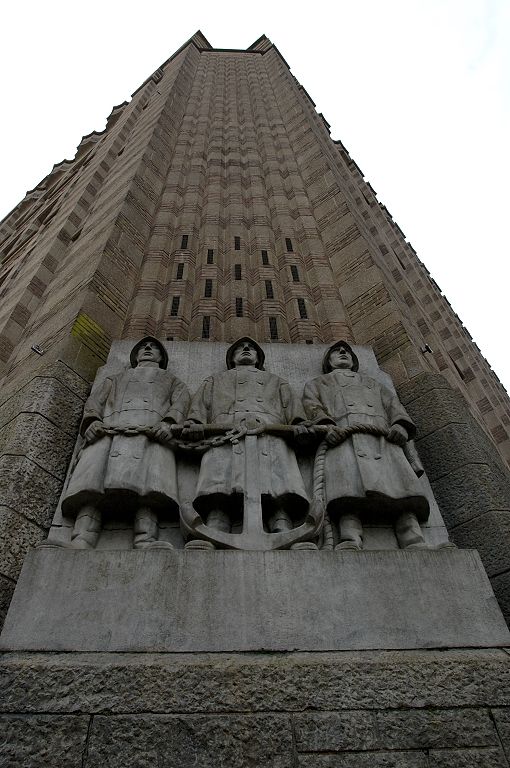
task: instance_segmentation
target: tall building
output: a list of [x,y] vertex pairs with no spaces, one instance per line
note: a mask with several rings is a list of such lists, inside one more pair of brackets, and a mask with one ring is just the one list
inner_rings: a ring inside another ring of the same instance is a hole
[[[44,539],[50,526],[74,447],[83,405],[98,367],[104,364],[112,343],[151,334],[169,342],[230,342],[247,334],[262,344],[324,345],[340,339],[373,349],[379,367],[392,378],[400,398],[418,425],[418,448],[451,538],[461,547],[478,549],[503,612],[510,618],[510,403],[506,392],[422,262],[343,145],[331,137],[328,125],[277,49],[264,35],[246,50],[214,49],[199,31],[137,89],[130,101],[113,108],[104,131],[83,137],[74,160],[61,162],[1,223],[0,322],[0,465],[1,609],[5,615],[26,553]],[[505,655],[498,650],[475,650],[439,664],[440,652],[414,649],[394,658],[373,655],[365,661],[374,677],[356,668],[355,657],[301,659],[305,677],[273,660],[235,658],[233,675],[249,706],[224,687],[229,665],[221,669],[226,710],[251,714],[228,716],[236,728],[270,729],[278,749],[285,740],[280,766],[333,766],[313,753],[341,751],[342,732],[352,726],[357,734],[348,765],[507,765],[501,741],[510,728],[501,686]],[[73,673],[87,691],[87,674],[98,681],[104,672],[123,692],[124,705],[111,699],[105,706],[136,731],[138,685],[154,691],[159,673],[169,686],[176,684],[172,670],[158,672],[160,661],[145,660],[135,671],[133,689],[125,682],[130,668],[119,661],[82,659]],[[222,715],[202,699],[214,688],[214,666],[205,665],[196,699],[190,689],[194,668],[181,658],[175,662],[195,728],[213,710],[212,730],[222,729]],[[62,728],[86,766],[111,763],[87,761],[87,709],[81,704],[49,710],[75,714]],[[372,686],[382,712],[366,705],[378,727],[398,732],[393,741],[363,741],[362,694],[357,686]],[[185,755],[186,729],[162,694],[141,704],[174,733]],[[260,674],[281,679],[280,693],[269,693],[271,706],[253,705],[264,686]],[[336,674],[348,681],[345,707],[326,692]],[[309,707],[324,712],[309,718],[297,714],[291,744],[285,730],[290,713]],[[445,734],[435,742],[410,731],[429,731],[437,720]],[[43,713],[34,724],[36,736],[44,733],[52,717]],[[20,693],[14,682],[6,712],[15,713]],[[31,666],[26,690],[42,700]],[[15,657],[7,667],[23,678],[23,662]],[[396,761],[362,763],[365,748],[378,753],[366,759]],[[59,702],[64,700],[62,667],[58,670]],[[232,765],[264,765],[258,756]],[[409,720],[398,722],[400,706],[410,711]],[[450,691],[440,694],[443,675],[448,675]],[[459,731],[475,733],[470,742]],[[152,739],[150,728],[139,738]],[[477,691],[469,689],[478,674]],[[295,702],[291,693],[299,677]],[[420,695],[425,703],[413,710]],[[494,705],[491,721],[485,711]]]

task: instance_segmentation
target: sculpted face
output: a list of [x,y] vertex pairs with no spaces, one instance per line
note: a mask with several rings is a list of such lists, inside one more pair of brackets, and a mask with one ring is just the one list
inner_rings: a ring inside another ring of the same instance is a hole
[[162,359],[162,354],[158,345],[153,342],[148,341],[138,350],[137,357],[137,363],[140,364],[146,363],[150,363],[158,365]]
[[339,347],[331,352],[329,356],[329,361],[332,369],[343,369],[352,370],[353,365],[354,363],[353,358],[349,350],[344,347]]
[[235,367],[245,365],[256,366],[258,359],[258,353],[255,347],[250,342],[246,341],[239,344],[235,349],[232,358]]

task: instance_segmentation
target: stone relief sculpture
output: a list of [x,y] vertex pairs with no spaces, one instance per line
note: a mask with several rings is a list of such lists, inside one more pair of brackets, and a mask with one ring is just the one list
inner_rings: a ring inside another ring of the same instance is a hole
[[73,471],[62,502],[63,515],[76,517],[70,546],[77,549],[95,548],[100,533],[103,510],[108,503],[129,514],[134,513],[134,549],[173,548],[170,543],[158,540],[158,511],[166,509],[178,511],[176,463],[173,451],[165,444],[170,441],[172,424],[183,422],[189,406],[189,394],[184,384],[167,371],[168,357],[165,348],[157,339],[147,335],[133,347],[130,357],[131,367],[119,374],[107,376],[86,402],[80,430],[85,442]]
[[[216,429],[219,434],[231,431],[231,439],[211,448],[203,455],[193,509],[181,509],[182,526],[190,539],[186,545],[187,549],[213,548],[217,546],[242,549],[317,548],[310,540],[321,524],[321,511],[309,503],[297,461],[289,440],[307,433],[306,428],[298,425],[306,419],[301,404],[287,383],[277,376],[264,370],[264,353],[260,346],[249,337],[243,337],[230,346],[226,356],[227,371],[206,379],[193,398],[182,438],[190,440],[204,440],[204,426],[208,435]],[[237,534],[231,531],[234,522],[242,529]]]
[[417,479],[423,472],[416,452],[409,442],[415,434],[415,426],[395,394],[375,380],[358,372],[359,365],[357,357],[348,343],[339,341],[327,350],[323,363],[324,374],[305,385],[303,401],[306,413],[313,425],[331,425],[325,436],[328,449],[323,457],[324,493],[328,518],[338,525],[340,541],[335,549],[361,550],[363,546],[363,522],[393,523],[399,547],[408,549],[427,548],[420,525],[429,517],[429,504]]

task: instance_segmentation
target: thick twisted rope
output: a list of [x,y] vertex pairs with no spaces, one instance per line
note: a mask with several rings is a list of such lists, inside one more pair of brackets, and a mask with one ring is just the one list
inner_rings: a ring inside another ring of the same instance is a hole
[[[327,450],[331,447],[324,439],[320,444],[317,450],[314,462],[313,477],[313,497],[325,507],[325,458]],[[338,446],[354,434],[370,434],[376,436],[387,436],[388,430],[369,425],[355,425],[342,428],[332,426],[326,428],[334,430],[339,439]],[[324,516],[323,526],[320,533],[318,546],[322,550],[334,550],[334,533],[332,524],[329,515],[325,511]]]

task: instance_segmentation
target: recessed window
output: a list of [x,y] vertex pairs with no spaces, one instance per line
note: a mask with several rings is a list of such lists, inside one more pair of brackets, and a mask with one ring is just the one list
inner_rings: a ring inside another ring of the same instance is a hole
[[212,295],[212,279],[207,279],[205,280],[205,284],[204,297],[209,299]]
[[235,280],[241,280],[242,278],[242,273],[241,264],[235,264],[234,267],[234,274]]
[[214,250],[212,249],[208,249],[207,254],[207,264],[213,264],[214,262]]
[[274,293],[273,289],[272,282],[271,280],[265,280],[266,298],[269,299],[273,299],[274,297]]
[[263,250],[261,251],[262,259],[262,264],[265,265],[269,265],[269,261],[268,252],[267,250]]
[[170,316],[177,316],[178,314],[179,307],[180,303],[180,296],[174,296],[172,299],[171,309],[170,312]]
[[183,263],[179,263],[177,266],[176,279],[179,280],[183,278],[184,265]]
[[188,235],[183,235],[181,241],[181,249],[187,249],[188,245]]
[[305,300],[304,298],[298,298],[297,300],[300,317],[302,319],[307,319],[308,317],[306,305]]
[[203,318],[202,331],[202,338],[207,339],[210,337],[210,316],[204,316]]
[[271,340],[277,340],[278,338],[277,318],[273,316],[269,318],[269,324],[270,336]]
[[240,250],[241,245],[240,241],[240,237],[236,236],[234,239],[234,249],[236,250]]
[[293,252],[293,247],[292,240],[289,238],[285,238],[286,248],[287,252]]
[[293,282],[300,282],[298,267],[295,265],[291,265],[290,270],[291,268],[291,273]]
[[243,297],[239,297],[235,299],[236,312],[236,316],[239,317],[243,317]]

